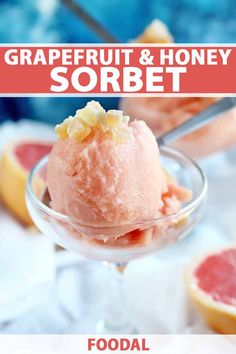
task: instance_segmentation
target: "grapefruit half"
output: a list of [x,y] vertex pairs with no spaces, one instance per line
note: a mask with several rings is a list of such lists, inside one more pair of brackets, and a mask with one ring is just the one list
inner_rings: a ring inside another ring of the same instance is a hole
[[186,273],[187,287],[191,297],[197,308],[210,326],[212,328],[216,331],[225,334],[236,334],[236,245],[229,248],[225,248],[205,256],[193,264],[188,268]]
[[26,182],[29,172],[36,163],[43,157],[50,152],[53,143],[34,141],[21,141],[9,145],[4,151],[0,163],[0,196],[4,205],[8,208],[10,212],[16,216],[24,225],[32,225],[32,221],[30,217],[26,206],[25,199]]

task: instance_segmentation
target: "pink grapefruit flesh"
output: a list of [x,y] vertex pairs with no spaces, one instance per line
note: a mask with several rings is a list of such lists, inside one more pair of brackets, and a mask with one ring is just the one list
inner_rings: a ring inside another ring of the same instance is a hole
[[17,144],[14,149],[14,154],[21,165],[27,170],[31,170],[34,165],[42,158],[50,152],[52,147],[52,144],[48,143],[34,142],[22,142],[18,144]]
[[[32,167],[43,157],[50,152],[52,146],[49,142],[31,141],[21,141],[14,144],[10,143],[5,149],[1,157],[0,162],[1,171],[0,178],[0,198],[3,203],[11,213],[15,216],[25,225],[32,225],[32,221],[29,215],[25,202],[25,192],[28,174]],[[44,175],[39,177],[44,178]]]
[[198,287],[206,293],[210,295],[215,301],[223,303],[231,306],[236,304],[236,249],[229,249],[217,254],[212,255],[206,258],[199,266],[195,271],[194,275],[198,282]]

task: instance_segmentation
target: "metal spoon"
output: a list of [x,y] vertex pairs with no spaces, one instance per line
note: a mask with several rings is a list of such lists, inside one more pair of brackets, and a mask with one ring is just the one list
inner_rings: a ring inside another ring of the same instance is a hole
[[97,20],[86,10],[77,2],[74,0],[61,0],[61,2],[86,24],[89,28],[93,31],[106,43],[118,43],[120,42],[114,35],[109,32],[107,28],[106,28]]
[[226,97],[215,103],[211,105],[206,109],[202,111],[188,120],[174,128],[169,131],[161,136],[157,138],[159,145],[165,145],[182,137],[200,128],[205,126],[213,121],[218,118],[219,115],[231,109],[236,106],[236,97]]

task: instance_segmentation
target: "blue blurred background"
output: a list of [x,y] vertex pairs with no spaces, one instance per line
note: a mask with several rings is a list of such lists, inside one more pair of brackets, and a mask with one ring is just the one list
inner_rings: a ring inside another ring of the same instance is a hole
[[[119,41],[124,42],[136,37],[155,18],[159,18],[167,24],[176,41],[180,43],[195,42],[219,42],[231,43],[236,42],[236,21],[235,0],[101,0],[74,0],[79,2],[91,15],[102,23]],[[73,13],[59,0],[0,0],[0,42],[5,43],[49,43],[71,43],[102,42],[99,38]],[[79,98],[0,98],[0,121],[8,119],[17,120],[22,117],[54,123],[59,121],[73,112],[87,100]],[[101,103],[107,108],[115,108],[118,103],[118,98],[104,98]]]

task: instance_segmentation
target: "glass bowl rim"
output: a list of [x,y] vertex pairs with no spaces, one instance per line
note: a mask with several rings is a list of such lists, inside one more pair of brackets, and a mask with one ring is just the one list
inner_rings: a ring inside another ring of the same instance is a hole
[[202,182],[202,187],[200,193],[192,200],[186,205],[177,212],[175,213],[147,220],[134,221],[133,223],[122,224],[118,225],[100,226],[82,224],[77,220],[70,217],[54,210],[42,202],[35,194],[32,188],[32,181],[35,174],[48,160],[48,155],[42,158],[31,170],[28,176],[27,181],[26,192],[27,198],[33,201],[43,212],[52,217],[71,224],[79,226],[85,228],[106,230],[110,229],[128,227],[134,227],[138,228],[158,223],[160,221],[181,217],[183,215],[187,214],[193,210],[195,210],[204,198],[206,194],[208,186],[207,179],[205,174],[197,163],[191,158],[181,152],[177,149],[167,146],[159,146],[160,156],[162,156],[161,152],[164,151],[171,154],[176,156],[185,161],[197,170]]

